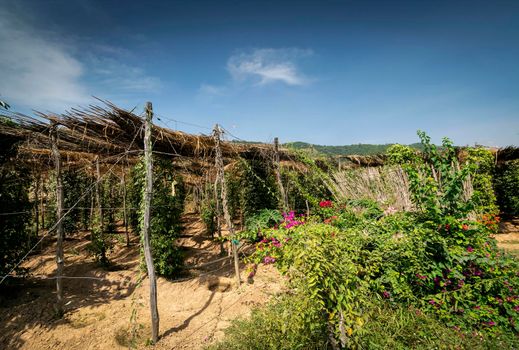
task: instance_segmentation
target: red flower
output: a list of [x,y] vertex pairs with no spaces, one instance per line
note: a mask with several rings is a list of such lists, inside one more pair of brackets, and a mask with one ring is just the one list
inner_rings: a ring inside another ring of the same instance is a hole
[[462,227],[463,230],[466,231],[470,228],[469,227],[467,224],[463,224]]
[[325,201],[321,201],[319,204],[319,205],[321,208],[325,208],[332,207],[333,204],[331,200],[327,200]]

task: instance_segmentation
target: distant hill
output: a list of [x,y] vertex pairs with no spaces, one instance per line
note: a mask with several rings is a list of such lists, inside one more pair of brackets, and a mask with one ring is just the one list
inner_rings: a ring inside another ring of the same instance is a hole
[[[316,145],[308,143],[302,142],[290,142],[283,145],[288,148],[299,149],[312,150],[319,153],[332,156],[345,155],[369,155],[380,154],[385,153],[388,147],[393,144],[355,144],[338,146],[334,146]],[[409,146],[417,149],[421,149],[421,143],[410,144]]]

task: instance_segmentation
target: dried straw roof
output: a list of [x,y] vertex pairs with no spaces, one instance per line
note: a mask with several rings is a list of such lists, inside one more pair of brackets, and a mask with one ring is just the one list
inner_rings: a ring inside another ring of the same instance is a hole
[[[12,113],[4,115],[11,121],[0,123],[0,133],[3,149],[15,143],[20,143],[19,155],[23,160],[30,162],[48,160],[50,156],[50,140],[49,131],[52,123],[57,123],[59,136],[58,147],[64,159],[73,162],[85,161],[90,162],[98,156],[106,160],[124,155],[128,158],[135,158],[143,151],[144,127],[144,120],[132,112],[122,109],[107,101],[100,100],[103,106],[91,105],[85,108],[77,108],[60,115],[37,112],[35,118],[19,113]],[[153,149],[156,154],[168,157],[184,157],[198,159],[214,158],[215,143],[212,135],[194,135],[153,125]],[[227,158],[270,158],[272,154],[272,146],[265,144],[253,144],[221,142],[222,155]],[[280,150],[281,159],[289,159],[288,150]]]

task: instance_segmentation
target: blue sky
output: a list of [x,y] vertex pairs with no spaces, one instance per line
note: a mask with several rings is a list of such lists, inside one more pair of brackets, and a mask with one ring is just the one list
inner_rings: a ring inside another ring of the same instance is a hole
[[146,101],[151,100],[162,124],[189,132],[208,133],[208,129],[180,123],[176,120],[207,127],[220,123],[234,135],[247,140],[270,141],[277,135],[282,142],[299,141],[334,145],[358,143],[411,143],[417,141],[416,129],[426,130],[437,143],[444,136],[452,137],[456,144],[519,145],[519,1],[513,1],[255,1],[168,1],[52,0],[28,1],[0,0],[0,98],[10,103],[15,110],[27,113],[33,109],[60,113],[75,106],[95,103],[91,96],[107,99],[123,107],[142,109]]

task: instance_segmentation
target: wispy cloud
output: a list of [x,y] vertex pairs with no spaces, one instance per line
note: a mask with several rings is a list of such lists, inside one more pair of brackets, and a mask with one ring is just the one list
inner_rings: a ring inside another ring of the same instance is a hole
[[272,49],[274,48],[262,48],[244,52],[238,52],[230,57],[227,63],[227,68],[233,79],[240,82],[252,80],[256,85],[263,85],[278,82],[293,86],[307,85],[310,81],[298,68],[297,61],[302,58],[313,54],[312,50],[305,50],[294,48]]
[[118,91],[121,93],[154,92],[160,89],[161,85],[161,81],[158,77],[150,76],[141,68],[126,64],[115,58],[107,56],[92,55],[88,60],[88,65],[93,75],[91,78],[98,87],[103,90]]
[[36,106],[43,109],[50,109],[59,108],[64,105],[83,103],[89,98],[85,88],[80,82],[80,78],[84,71],[82,64],[67,52],[67,48],[50,39],[40,36],[37,31],[14,19],[13,15],[0,8],[0,93],[13,104],[29,106]]
[[224,95],[227,89],[226,87],[222,86],[217,86],[204,83],[200,85],[199,92],[200,93],[208,95],[219,96]]
[[58,32],[44,31],[18,19],[22,17],[5,9],[0,8],[0,94],[16,108],[21,106],[41,110],[50,110],[59,112],[79,104],[85,104],[92,100],[91,95],[109,99],[113,98],[122,99],[137,93],[148,93],[157,91],[161,86],[160,79],[147,74],[142,68],[126,63],[131,60],[132,53],[126,49],[75,37],[71,38]]

